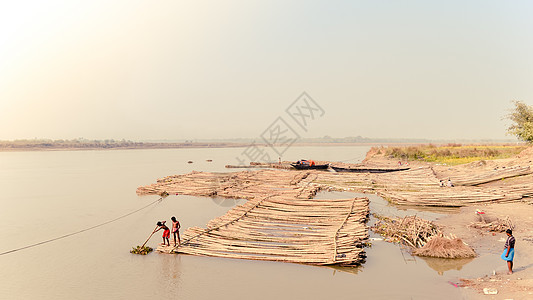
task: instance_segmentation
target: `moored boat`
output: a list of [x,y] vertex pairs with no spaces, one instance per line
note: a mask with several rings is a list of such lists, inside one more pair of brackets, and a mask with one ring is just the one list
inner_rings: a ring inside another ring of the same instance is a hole
[[347,168],[337,167],[331,166],[331,168],[337,172],[345,172],[366,173],[384,173],[402,171],[408,170],[411,168],[400,168],[392,169],[372,168]]
[[296,169],[300,170],[317,169],[328,169],[329,165],[328,164],[320,165],[316,165],[298,164],[294,163],[290,165]]

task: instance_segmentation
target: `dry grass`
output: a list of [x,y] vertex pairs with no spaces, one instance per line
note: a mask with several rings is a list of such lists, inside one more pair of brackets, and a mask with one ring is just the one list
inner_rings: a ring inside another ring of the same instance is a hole
[[420,160],[429,162],[444,163],[450,165],[455,165],[468,163],[480,160],[488,160],[508,158],[516,155],[528,147],[524,145],[472,145],[450,144],[438,146],[430,144],[425,145],[402,147],[390,147],[377,149],[376,153],[384,155],[393,158],[404,160]]
[[474,250],[462,242],[460,238],[451,239],[444,237],[435,236],[431,239],[421,248],[415,250],[413,254],[420,256],[432,257],[441,258],[468,258],[476,256]]

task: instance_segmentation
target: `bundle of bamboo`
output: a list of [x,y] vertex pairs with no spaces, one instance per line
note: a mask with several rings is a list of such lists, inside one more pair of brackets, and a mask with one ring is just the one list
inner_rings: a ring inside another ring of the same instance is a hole
[[[504,172],[480,174],[475,172],[464,172],[460,182],[465,186],[449,188],[439,187],[439,180],[434,168],[425,166],[401,172],[385,173],[331,173],[312,170],[302,171],[291,171],[276,169],[264,169],[231,173],[192,172],[188,174],[171,176],[160,179],[154,184],[137,188],[138,195],[153,195],[165,192],[201,196],[218,196],[226,198],[250,199],[244,205],[233,208],[225,215],[210,221],[206,229],[190,228],[185,232],[183,245],[177,249],[160,247],[159,251],[173,251],[192,254],[318,264],[351,264],[360,262],[364,255],[361,242],[368,237],[364,221],[368,212],[368,200],[359,198],[346,200],[311,200],[319,190],[347,190],[377,194],[396,204],[403,205],[454,207],[484,203],[517,201],[533,196],[533,183],[523,179],[514,185],[482,186],[472,186],[492,180],[512,176],[531,176],[528,168],[512,168]],[[397,238],[416,248],[424,245],[430,237],[441,233],[426,223],[412,220],[414,228]],[[412,221],[402,220],[408,224]]]
[[509,194],[505,194],[498,190],[490,189],[492,190],[477,188],[463,188],[457,187],[452,189],[444,188],[427,189],[420,191],[379,191],[378,195],[382,196],[393,203],[401,205],[447,207],[460,207],[468,205],[487,203],[500,203],[516,201],[521,199],[522,195],[513,193]]
[[477,184],[508,176],[529,176],[530,168],[506,168],[494,174],[488,173],[479,174],[463,171],[459,182],[464,186],[458,186],[451,188],[439,188],[439,181],[432,167],[419,167],[407,171],[388,173],[337,173],[310,171],[289,172],[282,170],[268,169],[219,174],[195,172],[185,175],[171,176],[161,179],[155,184],[138,188],[138,194],[156,194],[164,191],[201,196],[219,196],[231,198],[242,198],[251,199],[259,195],[265,195],[274,191],[282,191],[290,196],[296,189],[298,197],[311,198],[321,189],[329,190],[353,191],[367,193],[375,193],[398,205],[441,207],[457,207],[496,202],[505,202],[520,201],[525,198],[533,196],[533,183],[523,180],[518,184],[490,186],[477,186]]
[[159,248],[159,251],[171,251],[188,254],[259,260],[265,260],[322,265],[334,264],[349,265],[361,263],[364,256],[363,243],[368,237],[368,230],[365,224],[368,214],[368,198],[324,200],[310,200],[292,199],[277,195],[264,197],[250,200],[243,205],[235,207],[226,214],[209,222],[206,229],[195,227],[187,229],[183,235],[181,245],[173,249]]
[[494,169],[482,172],[476,172],[466,173],[460,174],[454,177],[454,183],[456,186],[460,185],[469,186],[473,186],[491,182],[502,179],[532,174],[533,170],[528,166],[523,167],[519,166],[510,167]]

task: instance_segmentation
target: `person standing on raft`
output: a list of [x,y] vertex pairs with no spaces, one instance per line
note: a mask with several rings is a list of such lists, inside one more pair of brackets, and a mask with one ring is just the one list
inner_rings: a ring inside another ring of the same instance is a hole
[[160,245],[166,245],[165,243],[165,239],[169,247],[170,245],[169,241],[170,233],[170,229],[165,225],[166,221],[159,221],[158,223],[157,221],[157,226],[160,226],[154,232],[154,233],[162,229],[164,230],[163,233],[162,237],[163,239],[163,243]]
[[172,229],[172,231],[174,239],[174,246],[176,246],[176,240],[178,245],[180,245],[181,244],[179,230],[181,226],[179,222],[180,221],[177,221],[175,216],[174,215],[171,219],[173,224]]
[[506,261],[507,261],[508,268],[509,270],[508,274],[512,274],[513,273],[512,269],[513,265],[514,253],[515,239],[513,235],[512,237],[512,230],[507,228],[506,233],[508,237],[505,244],[504,249],[505,247],[503,254],[502,252],[501,258]]

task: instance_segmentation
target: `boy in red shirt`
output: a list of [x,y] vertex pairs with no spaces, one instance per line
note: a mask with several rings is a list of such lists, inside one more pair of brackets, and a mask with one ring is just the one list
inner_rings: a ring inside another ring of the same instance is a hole
[[165,242],[165,238],[168,245],[169,247],[170,245],[169,239],[170,235],[170,229],[165,225],[166,221],[161,221],[163,222],[157,222],[157,226],[160,226],[154,232],[154,233],[162,229],[164,230],[162,237],[163,239],[163,243],[160,245],[166,245]]

